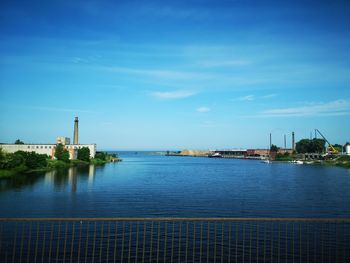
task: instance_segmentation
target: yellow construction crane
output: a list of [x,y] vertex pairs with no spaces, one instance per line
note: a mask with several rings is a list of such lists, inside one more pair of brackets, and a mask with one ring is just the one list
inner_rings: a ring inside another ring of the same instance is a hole
[[[328,152],[332,154],[337,154],[338,152],[338,150],[333,147],[333,146],[324,136],[318,129],[315,129],[315,133],[316,131],[328,144]],[[316,136],[316,133],[315,134]]]

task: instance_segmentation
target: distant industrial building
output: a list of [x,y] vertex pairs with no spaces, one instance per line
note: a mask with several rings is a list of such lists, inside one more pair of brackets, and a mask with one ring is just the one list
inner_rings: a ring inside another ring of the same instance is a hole
[[76,117],[74,121],[74,139],[73,144],[70,144],[70,139],[67,137],[57,137],[56,144],[0,144],[0,148],[4,151],[9,153],[13,153],[17,151],[34,152],[40,154],[46,154],[54,160],[56,145],[61,144],[68,150],[70,159],[76,159],[78,150],[84,147],[89,148],[90,152],[90,158],[94,158],[96,153],[96,144],[78,144],[78,117]]
[[214,153],[220,154],[222,157],[227,158],[244,158],[246,156],[247,152],[247,150],[243,149],[229,149],[227,150],[216,150]]

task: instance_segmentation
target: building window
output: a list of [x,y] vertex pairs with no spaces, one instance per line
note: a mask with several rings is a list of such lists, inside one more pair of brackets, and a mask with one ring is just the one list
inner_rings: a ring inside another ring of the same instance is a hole
[[47,149],[47,146],[45,146],[45,149]]
[[43,149],[43,146],[39,147],[42,149]]
[[39,147],[40,146],[36,146],[37,150]]
[[30,146],[28,146],[28,148],[29,150]]

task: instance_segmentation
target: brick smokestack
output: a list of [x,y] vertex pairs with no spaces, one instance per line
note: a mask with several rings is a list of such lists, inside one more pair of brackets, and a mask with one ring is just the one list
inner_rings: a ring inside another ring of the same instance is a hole
[[78,144],[78,117],[75,117],[74,126],[74,131],[73,144]]
[[295,134],[296,133],[292,132],[292,149],[294,152],[295,148]]

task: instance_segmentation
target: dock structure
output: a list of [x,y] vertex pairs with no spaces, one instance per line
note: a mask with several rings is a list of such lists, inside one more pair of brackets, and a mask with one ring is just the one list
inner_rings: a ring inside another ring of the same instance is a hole
[[219,154],[224,158],[243,158],[247,156],[247,150],[245,149],[232,149],[228,150],[217,150],[213,153],[217,153]]

